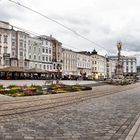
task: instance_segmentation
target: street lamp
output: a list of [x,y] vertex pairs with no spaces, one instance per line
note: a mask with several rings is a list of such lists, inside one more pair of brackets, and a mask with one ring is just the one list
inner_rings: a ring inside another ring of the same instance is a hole
[[57,79],[56,83],[58,84],[60,79],[60,71],[61,65],[59,64],[57,64]]

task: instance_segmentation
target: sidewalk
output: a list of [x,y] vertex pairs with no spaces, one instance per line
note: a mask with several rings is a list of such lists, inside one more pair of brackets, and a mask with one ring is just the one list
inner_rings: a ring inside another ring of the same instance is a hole
[[133,127],[129,133],[125,140],[140,140],[140,116],[139,119],[138,119]]

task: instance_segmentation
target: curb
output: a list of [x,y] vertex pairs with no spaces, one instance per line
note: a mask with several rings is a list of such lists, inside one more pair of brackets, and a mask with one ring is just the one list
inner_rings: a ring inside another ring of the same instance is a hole
[[131,130],[130,131],[125,140],[140,140],[140,114],[138,119]]

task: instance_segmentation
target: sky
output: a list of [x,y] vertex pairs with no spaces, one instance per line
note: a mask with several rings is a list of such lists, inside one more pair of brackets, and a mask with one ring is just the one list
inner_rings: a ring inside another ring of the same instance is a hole
[[[138,60],[138,64],[140,64],[140,19],[140,0],[16,0],[16,1],[42,13],[47,16],[61,23],[75,31],[90,40],[99,44],[98,46],[87,41],[83,39],[71,32],[59,25],[53,22],[30,11],[12,3],[7,0],[0,0],[0,20],[6,21],[13,25],[44,35],[51,35],[61,42],[62,42],[64,47],[79,51],[93,51],[93,48],[97,50],[99,54],[106,55],[117,55],[117,50],[116,45],[118,41],[122,41],[123,47],[122,55],[129,55],[131,56],[136,55]],[[73,47],[68,47],[66,44],[67,44]]]

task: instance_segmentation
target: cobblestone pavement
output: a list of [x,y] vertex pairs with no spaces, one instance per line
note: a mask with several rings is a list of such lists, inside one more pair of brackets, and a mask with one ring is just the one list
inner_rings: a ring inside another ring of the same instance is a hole
[[[140,94],[139,90],[140,90],[139,84],[136,84],[137,88],[135,88],[128,90],[109,95],[96,98],[92,98],[88,100],[68,105],[50,109],[42,110],[34,112],[30,112],[23,114],[4,116],[1,115],[0,120],[0,140],[59,140],[124,140],[134,124],[137,120],[139,116],[140,108]],[[105,85],[104,90],[105,92]]]

